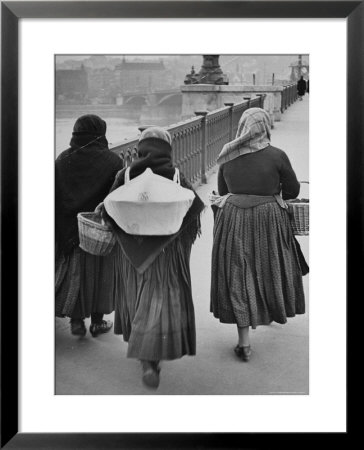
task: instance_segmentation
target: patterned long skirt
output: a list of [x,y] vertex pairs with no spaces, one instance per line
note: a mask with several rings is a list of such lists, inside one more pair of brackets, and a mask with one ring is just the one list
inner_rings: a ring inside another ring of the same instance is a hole
[[127,357],[145,360],[171,360],[180,358],[184,355],[195,355],[196,349],[195,318],[191,287],[191,281],[189,263],[192,243],[188,245],[178,237],[162,251],[153,263],[141,274],[132,266],[119,247],[117,268],[118,274],[117,279],[119,283],[117,287],[119,294],[115,304],[115,321],[114,330],[115,334],[122,334],[124,341],[128,342]]
[[75,248],[69,255],[59,254],[56,255],[56,269],[55,310],[56,316],[61,317],[83,318],[88,317],[93,313],[109,314],[113,312],[116,294],[115,273],[115,258],[116,252],[115,248],[108,256],[95,256],[85,252],[79,248]]
[[239,327],[265,325],[274,321],[283,325],[288,318],[305,312],[305,302],[300,264],[287,212],[276,203],[269,203],[246,209],[240,208],[227,202],[224,207],[218,210],[215,218],[212,257],[211,298],[211,313],[223,323],[236,323]]

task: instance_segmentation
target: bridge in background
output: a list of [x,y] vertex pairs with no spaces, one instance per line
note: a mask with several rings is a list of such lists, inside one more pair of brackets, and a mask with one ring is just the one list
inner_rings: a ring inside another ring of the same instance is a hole
[[130,105],[137,106],[141,107],[145,105],[151,106],[170,105],[182,105],[182,94],[179,88],[175,88],[173,89],[159,90],[152,92],[128,92],[124,94],[120,97],[123,105]]

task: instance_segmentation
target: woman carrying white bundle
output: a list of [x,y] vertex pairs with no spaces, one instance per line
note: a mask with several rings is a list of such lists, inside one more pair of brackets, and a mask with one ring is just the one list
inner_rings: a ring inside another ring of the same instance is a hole
[[[116,234],[118,245],[117,281],[120,294],[115,306],[115,334],[121,334],[128,343],[127,357],[139,359],[142,363],[143,373],[143,382],[150,387],[157,388],[159,384],[160,360],[172,360],[187,355],[196,355],[195,321],[189,264],[192,245],[200,231],[200,222],[199,217],[204,205],[184,176],[180,173],[180,186],[193,192],[190,206],[177,232],[169,235],[168,226],[169,218],[168,206],[160,216],[161,228],[166,224],[166,234],[148,235],[137,232],[138,224],[133,224],[137,233],[131,234],[120,227],[107,198],[104,203],[107,214]],[[168,132],[158,127],[149,127],[141,134],[138,146],[138,158],[128,169],[124,169],[118,173],[112,191],[122,186],[126,189],[129,182],[137,185],[136,177],[143,175],[144,179],[150,171],[144,172],[149,168],[154,174],[172,181],[168,184],[174,192],[172,182],[178,182],[178,170],[172,165],[172,139]],[[148,199],[148,195],[144,193],[140,197],[141,201]],[[147,208],[154,208],[150,201]]]

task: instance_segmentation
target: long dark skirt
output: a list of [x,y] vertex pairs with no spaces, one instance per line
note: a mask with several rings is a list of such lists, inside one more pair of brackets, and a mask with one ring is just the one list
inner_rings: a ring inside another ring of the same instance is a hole
[[66,256],[62,254],[56,255],[56,316],[61,317],[84,318],[88,317],[93,313],[110,314],[114,309],[115,298],[116,294],[115,289],[115,258],[116,252],[114,249],[108,256],[95,256],[85,252],[79,248],[75,248],[71,254]]
[[269,203],[251,208],[242,209],[227,202],[223,208],[218,210],[215,219],[212,258],[211,301],[211,313],[223,323],[236,323],[239,327],[265,325],[274,321],[281,324],[285,324],[288,318],[305,312],[305,302],[300,264],[287,212],[276,203]]
[[189,263],[192,243],[189,244],[177,238],[165,248],[143,274],[138,273],[125,256],[120,248],[118,254],[117,280],[120,282],[117,288],[120,294],[115,303],[115,321],[114,330],[115,334],[122,334],[124,339],[128,344],[127,357],[145,360],[171,360],[180,358],[184,355],[195,355],[196,351],[195,318],[191,287],[191,281]]

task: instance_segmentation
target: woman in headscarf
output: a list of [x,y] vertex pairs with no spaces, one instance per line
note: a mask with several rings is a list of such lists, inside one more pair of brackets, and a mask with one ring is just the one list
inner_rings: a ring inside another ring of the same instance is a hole
[[[115,303],[115,334],[122,334],[124,341],[128,342],[127,357],[141,360],[143,373],[142,380],[148,387],[157,388],[159,384],[160,361],[178,359],[185,355],[196,355],[195,321],[189,262],[192,245],[200,231],[200,214],[204,205],[195,192],[193,202],[185,217],[178,232],[168,236],[139,236],[127,234],[107,215],[114,228],[118,243],[117,288],[120,294]],[[158,127],[149,127],[141,134],[138,145],[138,159],[133,162],[130,167],[121,171],[117,176],[112,191],[142,174],[149,167],[153,173],[174,181],[177,169],[172,165],[172,139],[168,132]],[[193,190],[186,178],[180,173],[180,183],[182,187]]]
[[90,333],[94,336],[109,331],[112,325],[110,321],[103,320],[103,315],[111,313],[114,309],[114,302],[112,286],[114,259],[114,253],[106,256],[95,256],[87,253],[79,248],[79,240],[77,214],[81,212],[94,211],[95,207],[103,200],[108,193],[117,173],[123,166],[122,160],[108,148],[108,142],[105,136],[106,130],[106,122],[96,115],[84,115],[75,122],[69,148],[61,153],[57,158],[55,164],[55,214],[56,264],[56,317],[70,317],[71,330],[72,334],[83,336],[87,334],[84,319],[91,315]]
[[211,313],[223,323],[236,324],[238,333],[238,344],[235,348],[236,355],[244,361],[248,361],[251,354],[249,327],[254,329],[259,325],[267,325],[274,321],[283,325],[291,317],[305,312],[305,303],[302,279],[302,275],[308,273],[308,267],[298,244],[293,235],[284,199],[292,199],[297,197],[300,187],[289,160],[284,151],[270,145],[270,119],[265,110],[258,108],[250,108],[243,113],[239,123],[236,139],[224,146],[217,160],[219,165],[218,180],[218,196],[212,196],[212,202],[215,215],[213,248],[212,253],[211,300]]

